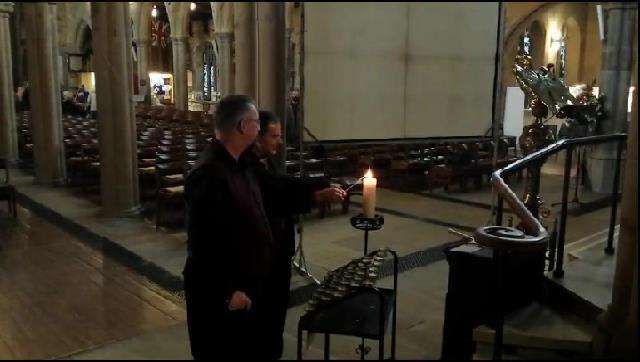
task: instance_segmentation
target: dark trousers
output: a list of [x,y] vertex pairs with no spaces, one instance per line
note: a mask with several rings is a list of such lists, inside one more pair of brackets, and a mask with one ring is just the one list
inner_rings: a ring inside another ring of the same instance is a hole
[[268,321],[267,330],[268,359],[278,359],[282,357],[283,349],[283,335],[289,301],[291,277],[291,261],[288,256],[278,258],[272,270],[272,278],[270,284],[269,298],[267,302],[269,311],[267,314]]
[[252,307],[250,311],[229,311],[226,304],[225,297],[215,295],[215,284],[203,281],[203,276],[195,272],[187,265],[184,274],[184,285],[187,313],[187,323],[192,355],[196,360],[204,359],[243,360],[247,358],[250,360],[270,358],[270,352],[268,343],[265,317],[266,305],[258,300],[252,300]]

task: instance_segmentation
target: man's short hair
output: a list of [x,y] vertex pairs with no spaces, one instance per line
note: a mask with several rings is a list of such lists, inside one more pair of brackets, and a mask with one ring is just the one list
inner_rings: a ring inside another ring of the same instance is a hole
[[228,95],[218,102],[214,115],[214,123],[217,130],[225,132],[234,129],[237,125],[243,113],[251,109],[251,105],[256,105],[251,97],[244,95]]
[[275,123],[280,122],[280,121],[277,116],[273,112],[266,110],[260,110],[259,112],[260,128],[259,135],[263,136],[266,132],[268,127],[271,123]]

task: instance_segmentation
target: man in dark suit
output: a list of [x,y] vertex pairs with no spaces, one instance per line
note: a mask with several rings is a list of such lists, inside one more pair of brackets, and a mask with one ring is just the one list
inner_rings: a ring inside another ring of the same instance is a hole
[[274,237],[266,214],[264,194],[278,201],[271,211],[278,214],[309,211],[313,204],[340,201],[344,196],[342,189],[332,188],[316,191],[309,182],[291,177],[273,174],[266,171],[250,148],[258,134],[260,127],[257,109],[250,97],[231,94],[218,103],[215,113],[216,139],[207,147],[187,178],[185,185],[185,195],[187,206],[188,256],[183,274],[187,309],[187,320],[192,354],[196,359],[218,357],[241,359],[245,357],[273,358],[269,345],[269,307],[267,295],[270,280]]
[[[272,253],[272,268],[271,279],[268,284],[271,291],[268,298],[269,318],[267,322],[270,358],[278,359],[282,356],[283,348],[283,333],[285,325],[286,313],[288,308],[291,277],[291,259],[295,251],[295,215],[291,213],[284,213],[278,212],[279,198],[266,192],[263,196],[265,201],[265,207],[274,239],[274,246]],[[260,130],[253,149],[266,171],[275,174],[279,172],[273,161],[273,157],[281,150],[283,145],[282,134],[282,123],[272,111],[259,110]],[[308,183],[311,189],[320,190],[331,187],[328,181],[321,179],[307,179],[303,181]]]

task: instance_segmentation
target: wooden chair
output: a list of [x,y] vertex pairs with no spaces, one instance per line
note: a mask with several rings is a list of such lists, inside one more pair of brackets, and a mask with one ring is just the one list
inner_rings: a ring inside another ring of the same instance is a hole
[[156,165],[156,201],[155,226],[157,231],[162,220],[161,216],[166,206],[178,204],[182,207],[184,213],[183,197],[184,193],[185,165],[183,160],[171,160],[173,161],[157,164]]
[[0,200],[6,200],[8,204],[8,208],[9,214],[16,218],[17,218],[17,213],[16,192],[15,187],[11,183],[9,167],[9,162],[5,159],[0,159],[0,169],[5,169],[4,180],[0,179]]

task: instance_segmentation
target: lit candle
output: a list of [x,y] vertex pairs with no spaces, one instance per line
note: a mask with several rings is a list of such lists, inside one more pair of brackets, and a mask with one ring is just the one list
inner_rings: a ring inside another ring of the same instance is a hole
[[363,212],[364,217],[369,218],[373,218],[375,214],[376,191],[377,179],[373,177],[371,169],[369,169],[366,173],[363,180],[363,196],[362,200]]

